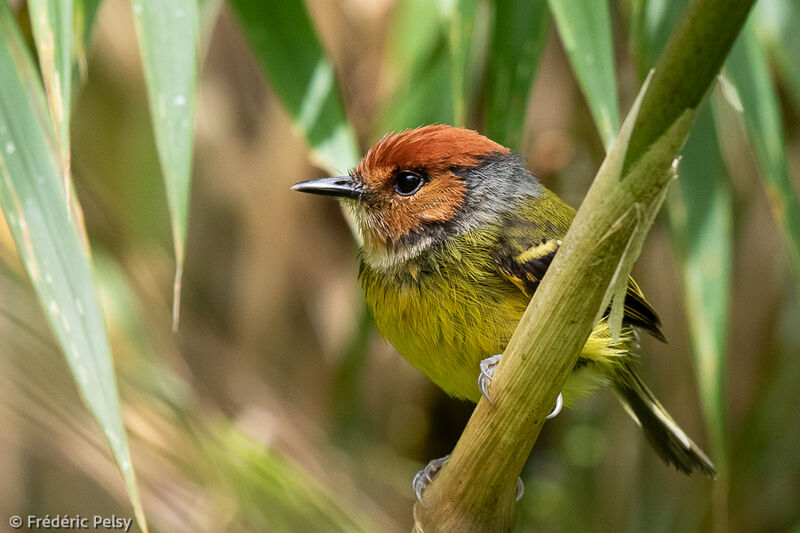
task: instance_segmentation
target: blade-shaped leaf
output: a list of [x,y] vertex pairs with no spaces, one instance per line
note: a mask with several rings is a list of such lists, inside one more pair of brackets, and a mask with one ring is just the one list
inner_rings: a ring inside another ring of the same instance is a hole
[[[723,394],[725,379],[727,336],[730,314],[732,254],[732,201],[729,180],[719,147],[711,108],[706,102],[702,107],[683,152],[678,171],[679,187],[673,186],[668,197],[669,217],[672,240],[679,262],[683,281],[684,305],[687,314],[702,407],[709,430],[714,460],[719,472],[727,471],[727,441],[725,431],[726,412]],[[662,1],[639,2],[634,31],[640,73],[652,68],[687,5],[685,1]]]
[[176,270],[173,299],[173,329],[177,328],[180,305],[180,292],[188,214],[193,146],[193,131],[198,62],[198,32],[199,18],[197,0],[175,0],[168,3],[157,2],[153,0],[133,0],[132,4],[137,35],[145,74],[151,113],[159,156],[166,186],[176,259]]
[[396,80],[394,92],[382,107],[378,117],[376,139],[388,131],[397,131],[425,124],[442,123],[449,124],[454,122],[450,62],[447,29],[442,14],[435,3],[428,0],[401,0],[395,10],[393,23],[389,33],[386,58],[384,64],[387,78]]
[[424,124],[443,123],[448,124],[453,122],[453,109],[450,88],[450,72],[446,50],[438,50],[431,59],[430,63],[425,70],[410,74],[409,83],[400,86],[383,107],[378,121],[380,130],[376,138],[388,131],[399,131]]
[[788,0],[762,0],[756,5],[757,25],[759,35],[770,51],[786,84],[795,107],[800,113],[800,53],[800,6],[799,2]]
[[231,4],[236,14],[253,51],[267,75],[271,86],[288,112],[295,126],[305,138],[317,163],[335,173],[345,173],[358,162],[358,149],[354,132],[347,121],[336,81],[333,66],[325,56],[302,0],[291,0],[265,3],[258,0],[232,0]]
[[450,72],[454,119],[454,126],[465,126],[469,97],[469,84],[471,76],[470,67],[470,56],[477,5],[477,0],[438,0],[438,6],[449,29],[449,50]]
[[586,98],[592,115],[606,149],[609,149],[619,128],[619,118],[610,15],[607,0],[549,0],[549,6],[555,20],[558,32],[578,81]]
[[742,107],[745,129],[750,144],[753,148],[760,166],[764,186],[776,221],[787,248],[797,287],[800,295],[800,202],[791,181],[785,151],[785,143],[777,94],[770,77],[765,50],[756,33],[752,18],[745,27],[733,48],[726,64],[725,70],[735,89]]
[[653,68],[662,50],[685,8],[688,0],[634,0],[632,6],[631,29],[631,39],[636,57],[637,67],[640,78],[644,78],[649,70]]
[[86,81],[88,68],[86,64],[86,51],[91,41],[92,32],[96,19],[97,14],[102,0],[75,0],[73,13],[74,51],[75,58],[78,64],[82,82]]
[[494,16],[488,62],[486,126],[489,137],[500,143],[513,149],[519,149],[522,138],[524,122],[531,88],[548,33],[549,19],[546,0],[512,0],[493,2]]
[[3,75],[0,87],[0,204],[23,262],[51,327],[87,405],[103,430],[126,484],[140,525],[146,528],[121,415],[109,344],[88,258],[75,226],[70,222],[66,205],[56,147],[46,109],[42,87],[6,2],[0,2],[0,71]]
[[444,32],[446,28],[440,11],[435,3],[428,0],[399,0],[397,5],[393,12],[393,18],[392,25],[388,33],[387,51],[385,63],[393,70],[389,75],[400,77],[400,82],[407,80],[425,69],[444,41]]
[[29,7],[32,28],[39,59],[39,63],[46,89],[49,106],[60,150],[60,160],[65,191],[69,192],[70,152],[69,120],[70,116],[73,45],[73,0],[30,0]]
[[706,103],[698,117],[686,146],[683,150],[679,170],[679,187],[670,197],[669,210],[673,242],[680,258],[684,297],[702,404],[710,433],[714,459],[719,471],[724,472],[727,467],[724,388],[731,291],[732,247],[732,197],[728,175],[720,151],[710,106]]
[[205,54],[205,49],[208,45],[209,38],[213,29],[221,8],[223,4],[223,0],[198,0],[198,4],[200,25],[200,30],[201,42],[203,42],[203,57]]

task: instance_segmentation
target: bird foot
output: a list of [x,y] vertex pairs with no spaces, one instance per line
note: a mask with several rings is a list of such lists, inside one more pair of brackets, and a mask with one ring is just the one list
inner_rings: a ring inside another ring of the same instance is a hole
[[442,465],[446,462],[449,457],[449,454],[444,457],[432,460],[421,470],[415,475],[412,482],[412,486],[417,499],[422,504],[422,493],[432,481],[434,476],[438,473]]
[[[484,359],[480,363],[480,373],[478,379],[478,386],[480,391],[483,396],[491,404],[495,404],[488,392],[488,388],[491,383],[494,370],[501,358],[503,354],[497,354]],[[551,419],[558,415],[561,411],[563,406],[563,395],[559,393],[556,400],[556,404],[551,413],[547,415],[546,419]]]
[[503,354],[497,354],[480,361],[480,373],[478,379],[478,383],[479,389],[484,398],[491,404],[495,404],[490,396],[488,391],[488,387],[492,380],[492,376],[495,368],[499,362]]
[[[435,459],[429,462],[424,469],[420,470],[413,478],[412,485],[417,500],[422,504],[422,493],[433,480],[440,470],[442,466],[448,459],[449,454],[441,458]],[[519,476],[517,479],[517,493],[514,501],[519,501],[524,493],[524,484]]]
[[563,405],[563,395],[559,392],[557,397],[555,406],[551,412],[546,416],[546,419],[551,419],[557,416],[561,412]]

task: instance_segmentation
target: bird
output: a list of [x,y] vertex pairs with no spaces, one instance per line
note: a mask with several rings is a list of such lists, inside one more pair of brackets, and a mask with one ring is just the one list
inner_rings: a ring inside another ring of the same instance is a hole
[[[361,236],[359,278],[367,306],[381,335],[394,345],[398,352],[449,395],[476,402],[489,395],[492,373],[527,306],[557,252],[576,212],[527,171],[525,157],[473,130],[439,123],[386,135],[370,148],[350,174],[299,182],[292,190],[337,197],[353,216]],[[682,430],[637,373],[640,330],[666,343],[657,313],[634,280],[629,278],[624,304],[623,327],[616,341],[609,330],[606,314],[595,326],[559,398],[569,405],[598,386],[609,384],[659,457],[683,473],[698,471],[713,477],[716,470],[707,456]],[[414,479],[417,497],[444,459],[434,460]]]

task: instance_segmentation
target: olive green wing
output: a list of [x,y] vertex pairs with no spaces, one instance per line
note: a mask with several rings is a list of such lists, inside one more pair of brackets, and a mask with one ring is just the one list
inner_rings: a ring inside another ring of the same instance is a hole
[[[534,293],[554,258],[561,244],[561,238],[566,232],[574,211],[549,192],[545,197],[515,210],[515,215],[510,215],[504,222],[501,234],[493,253],[493,258],[497,271],[530,298]],[[624,323],[641,328],[660,340],[667,342],[660,329],[661,321],[635,281],[630,277],[624,307]]]

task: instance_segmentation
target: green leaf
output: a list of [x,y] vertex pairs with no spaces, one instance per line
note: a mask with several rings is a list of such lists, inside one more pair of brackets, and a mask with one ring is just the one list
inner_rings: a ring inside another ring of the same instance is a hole
[[702,405],[709,428],[715,463],[721,473],[726,471],[727,465],[724,388],[731,295],[732,248],[732,195],[727,171],[720,151],[710,106],[706,104],[702,108],[682,155],[679,167],[679,188],[673,188],[669,204],[671,235],[680,260],[684,298]]
[[177,328],[180,305],[180,293],[187,225],[193,148],[193,140],[198,61],[198,32],[199,18],[197,0],[175,0],[168,3],[157,2],[153,0],[132,0],[135,25],[146,79],[151,114],[161,166],[164,175],[173,234],[176,262],[173,302],[173,329]]
[[778,69],[787,86],[789,96],[792,98],[795,107],[800,113],[800,55],[798,51],[800,47],[800,3],[790,0],[761,0],[756,6],[755,11],[757,16],[756,22],[759,35],[776,61]]
[[763,182],[773,215],[787,247],[791,266],[794,271],[798,291],[800,295],[800,204],[797,193],[793,187],[786,159],[785,143],[777,94],[770,77],[766,53],[757,36],[753,19],[745,27],[734,46],[726,64],[725,71],[733,86],[727,86],[729,92],[735,87],[734,102],[740,102],[746,133],[760,166]]
[[200,33],[201,39],[204,43],[204,49],[207,48],[209,38],[213,29],[223,4],[223,0],[198,0],[199,17],[201,30]]
[[[708,427],[715,465],[722,474],[727,470],[727,441],[725,427],[726,410],[723,396],[727,348],[726,342],[730,317],[732,254],[732,197],[728,175],[720,150],[711,108],[706,102],[702,107],[682,154],[678,170],[680,187],[672,187],[668,196],[669,218],[673,247],[678,258],[683,282],[683,300],[687,315],[701,402]],[[636,16],[640,18],[636,41],[640,72],[652,68],[686,7],[686,1],[651,0],[644,3]]]
[[74,54],[80,68],[81,79],[84,83],[88,75],[87,71],[86,50],[90,44],[95,21],[102,0],[74,0],[73,21],[73,32],[76,37],[73,42]]
[[45,314],[85,401],[104,433],[127,487],[140,527],[146,528],[121,414],[110,350],[101,307],[98,301],[89,260],[76,227],[70,222],[61,181],[58,153],[38,76],[6,2],[0,2],[0,71],[3,75],[0,85],[0,203],[22,260]]
[[453,122],[453,109],[450,89],[450,72],[446,50],[440,48],[434,55],[427,69],[417,73],[412,73],[407,83],[398,88],[381,110],[380,117],[378,121],[380,130],[377,134],[377,138],[387,131],[398,131],[426,124],[442,123],[449,124]]
[[670,35],[686,7],[687,0],[634,0],[632,6],[631,29],[631,38],[636,57],[637,68],[640,78],[644,78],[651,68],[653,68]]
[[366,516],[362,508],[351,505],[343,505],[342,498],[319,483],[289,458],[267,448],[242,431],[236,424],[222,423],[206,429],[203,436],[208,435],[201,443],[208,458],[218,473],[224,489],[234,497],[239,506],[237,520],[241,521],[245,531],[279,531],[338,532],[385,531],[385,526],[381,527]]
[[376,139],[388,131],[398,131],[426,124],[441,123],[450,124],[454,123],[449,44],[447,30],[442,14],[434,2],[427,0],[401,0],[398,4],[389,34],[386,58],[384,64],[387,79],[395,80],[395,91],[380,109]]
[[354,132],[347,120],[338,89],[332,64],[325,56],[302,0],[290,0],[266,3],[256,0],[232,0],[230,4],[236,14],[252,49],[268,77],[271,86],[283,104],[296,128],[305,138],[317,163],[334,173],[344,173],[354,166],[360,157]]
[[603,0],[549,0],[549,6],[555,20],[558,32],[578,81],[584,94],[606,150],[610,148],[619,127],[619,119],[610,14],[607,2]]
[[494,15],[487,70],[487,93],[486,126],[489,137],[500,143],[513,149],[519,149],[522,139],[524,123],[532,84],[548,36],[549,20],[546,0],[510,0],[493,2]]
[[30,18],[41,70],[45,85],[51,115],[55,128],[56,136],[59,146],[60,161],[65,191],[69,194],[70,149],[69,121],[70,117],[73,44],[73,0],[30,0],[29,5]]
[[442,19],[442,14],[435,3],[428,0],[399,0],[393,14],[393,22],[389,32],[387,47],[387,56],[385,62],[391,68],[390,76],[400,78],[401,83],[426,70],[438,49],[442,48],[444,41],[446,25]]
[[438,0],[438,6],[449,29],[449,52],[450,72],[454,119],[454,125],[463,127],[466,123],[470,90],[469,88],[471,76],[470,61],[470,55],[474,31],[476,11],[478,5],[477,0]]

